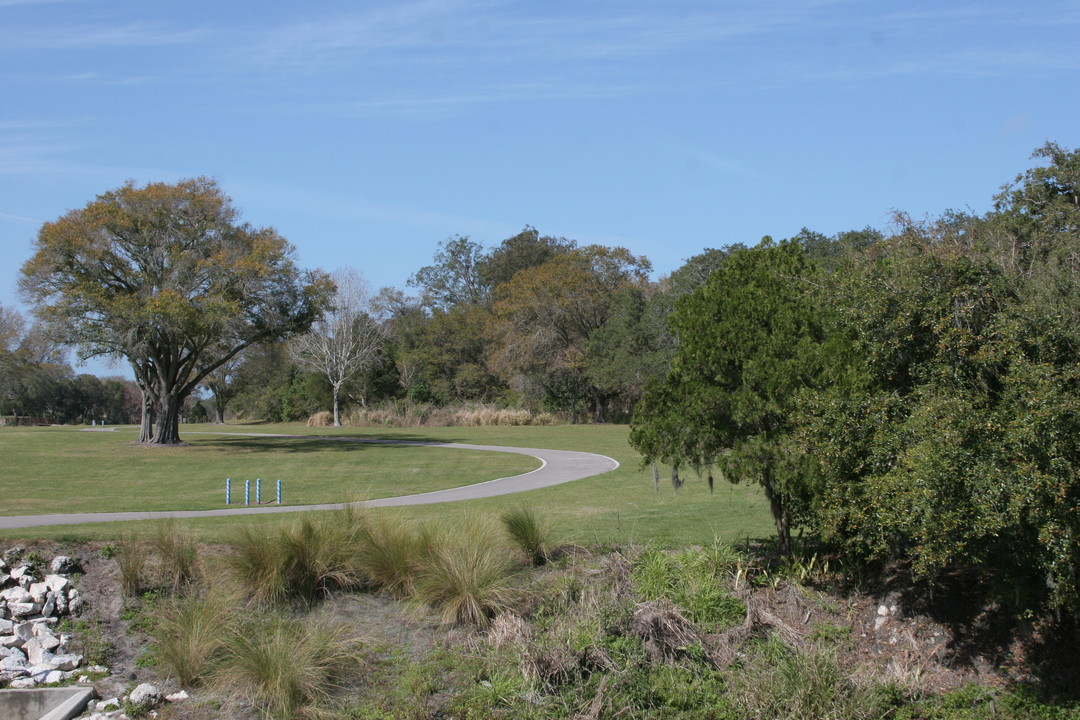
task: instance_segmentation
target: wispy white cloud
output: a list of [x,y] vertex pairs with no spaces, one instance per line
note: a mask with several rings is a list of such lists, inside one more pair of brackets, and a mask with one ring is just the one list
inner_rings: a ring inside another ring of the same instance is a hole
[[0,212],[0,219],[20,224],[36,226],[41,224],[40,219],[31,218],[18,215]]
[[50,23],[46,26],[34,27],[8,27],[0,36],[5,50],[46,50],[161,46],[188,45],[204,42],[212,38],[213,33],[205,27],[188,28],[175,28],[164,25],[141,22],[133,22],[117,25],[101,22],[90,22],[77,24]]

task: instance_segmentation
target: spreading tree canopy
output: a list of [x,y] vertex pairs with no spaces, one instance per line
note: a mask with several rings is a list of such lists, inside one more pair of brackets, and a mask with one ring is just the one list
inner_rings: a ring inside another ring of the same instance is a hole
[[211,178],[195,178],[173,184],[153,183],[138,188],[132,182],[103,194],[89,204],[41,226],[33,254],[21,270],[20,289],[58,339],[77,346],[81,357],[109,356],[126,358],[143,393],[145,410],[141,441],[157,444],[179,443],[178,414],[184,400],[210,373],[248,346],[305,331],[329,300],[333,285],[323,273],[302,273],[293,262],[293,247],[272,228],[256,228],[240,221],[230,199]]

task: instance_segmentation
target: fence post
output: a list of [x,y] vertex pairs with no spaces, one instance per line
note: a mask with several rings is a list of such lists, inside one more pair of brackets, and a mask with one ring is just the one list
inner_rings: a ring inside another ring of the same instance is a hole
[[256,478],[256,503],[257,505],[261,504],[261,478]]
[[276,486],[277,505],[281,505],[282,483],[281,479],[277,479]]
[[245,506],[249,505],[250,497],[250,480],[245,480],[245,498],[244,502]]
[[226,482],[226,505],[231,504],[231,479],[227,477]]

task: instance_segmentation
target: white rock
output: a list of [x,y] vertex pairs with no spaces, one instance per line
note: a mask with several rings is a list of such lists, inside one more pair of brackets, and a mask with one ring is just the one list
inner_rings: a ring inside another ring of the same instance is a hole
[[120,702],[119,698],[114,697],[104,700],[98,701],[94,707],[95,711],[102,712],[106,712],[112,709],[120,709]]
[[36,639],[27,642],[23,649],[30,663],[34,666],[50,669],[57,669],[53,663],[55,657],[54,653],[40,646]]
[[72,671],[78,668],[83,663],[83,655],[75,654],[63,653],[54,656],[52,661],[58,670],[67,671]]
[[0,597],[9,603],[21,603],[31,600],[32,596],[26,589],[20,586],[16,586],[0,591]]
[[0,658],[0,670],[6,671],[15,670],[21,670],[25,671],[27,667],[27,661],[23,658],[12,656]]
[[65,593],[61,592],[54,592],[50,594],[49,598],[54,604],[56,615],[65,615],[68,611],[68,601]]
[[26,655],[21,649],[13,647],[0,647],[0,658],[4,658],[11,657],[19,659],[25,662],[26,660]]
[[53,558],[50,565],[50,572],[57,574],[67,574],[75,571],[78,567],[78,562],[69,556],[60,555]]
[[34,623],[30,621],[24,621],[16,625],[14,634],[23,640],[24,642],[29,640],[34,637],[33,627],[34,629]]
[[14,622],[10,620],[4,619],[0,619],[0,635],[9,635],[14,633]]
[[31,677],[23,677],[14,680],[10,683],[9,687],[13,689],[27,689],[34,688],[38,683]]
[[881,605],[877,610],[877,615],[882,616],[884,616],[888,614],[888,609],[885,605]]
[[177,702],[185,700],[189,698],[188,694],[184,689],[179,691],[165,696],[165,700],[169,702]]
[[875,619],[874,627],[875,631],[880,629],[887,621],[887,617],[880,616]]
[[17,580],[32,574],[33,570],[30,566],[23,565],[11,570],[10,573],[11,578]]
[[36,582],[29,585],[27,591],[35,603],[44,603],[45,598],[50,589],[47,583],[43,582]]
[[128,696],[128,700],[133,704],[149,709],[155,707],[161,703],[163,698],[161,690],[153,684],[148,683],[144,683],[137,686]]
[[38,613],[41,609],[41,604],[34,602],[24,602],[10,603],[9,601],[8,607],[13,618],[26,617]]
[[37,638],[57,638],[57,635],[47,623],[39,623],[31,622],[31,631],[33,636]]
[[49,590],[56,592],[66,592],[71,586],[70,580],[58,574],[51,574],[46,576],[43,582],[48,586]]
[[67,679],[66,675],[67,674],[59,670],[54,670],[45,675],[44,683],[48,684],[59,683]]
[[17,635],[13,634],[12,635],[0,636],[0,647],[17,647],[21,648],[25,641]]

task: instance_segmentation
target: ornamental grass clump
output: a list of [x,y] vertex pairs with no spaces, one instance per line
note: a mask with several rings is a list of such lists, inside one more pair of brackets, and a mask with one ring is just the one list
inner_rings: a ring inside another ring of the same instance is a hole
[[414,588],[415,598],[436,610],[444,624],[486,627],[496,612],[508,606],[511,599],[511,587],[512,556],[508,548],[499,541],[499,535],[490,523],[471,523],[462,528],[444,528],[436,541],[432,542],[422,564]]
[[503,513],[500,518],[503,527],[512,541],[525,555],[533,566],[543,565],[551,559],[553,549],[552,545],[550,523],[542,518],[531,508],[521,507]]
[[363,584],[364,575],[357,561],[363,525],[360,511],[350,506],[341,510],[319,516],[306,515],[288,525],[280,525],[269,531],[245,525],[238,530],[232,542],[233,551],[228,558],[228,564],[247,591],[250,600],[257,605],[268,606],[289,601],[302,604],[311,604],[334,590],[354,588]]
[[164,518],[156,522],[148,538],[148,543],[158,557],[161,571],[168,586],[175,592],[195,580],[198,573],[199,552],[195,535],[174,518]]
[[239,598],[222,588],[214,588],[212,592],[191,590],[165,602],[155,610],[155,619],[151,632],[153,639],[152,656],[163,669],[177,679],[183,687],[192,687],[201,684],[221,661],[227,638],[235,626]]
[[341,626],[333,627],[324,623],[303,623],[286,618],[270,616],[260,619],[257,626],[245,627],[230,635],[220,668],[215,675],[219,688],[233,698],[256,707],[265,717],[284,720],[315,714],[313,710],[327,701],[340,682],[359,662],[358,644]]
[[383,514],[368,518],[361,528],[355,559],[356,566],[370,585],[388,592],[399,598],[411,595],[424,556],[430,549],[431,537],[428,531],[419,532],[403,518]]
[[148,558],[143,544],[138,537],[129,534],[122,538],[116,545],[113,556],[117,564],[122,594],[127,598],[137,597],[142,590],[145,579],[145,572]]

